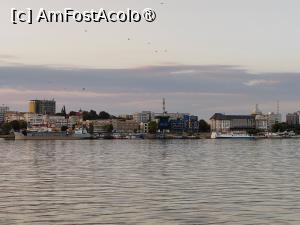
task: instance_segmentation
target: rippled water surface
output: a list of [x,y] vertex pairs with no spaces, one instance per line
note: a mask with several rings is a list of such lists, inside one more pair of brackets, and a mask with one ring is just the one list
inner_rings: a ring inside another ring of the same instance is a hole
[[162,141],[158,140],[124,141],[99,140],[95,141],[36,141],[20,142],[0,140],[0,225],[16,224],[29,225],[113,224],[195,224],[226,224],[230,225],[239,224],[291,224],[300,225],[300,140],[223,141],[203,140],[186,140]]

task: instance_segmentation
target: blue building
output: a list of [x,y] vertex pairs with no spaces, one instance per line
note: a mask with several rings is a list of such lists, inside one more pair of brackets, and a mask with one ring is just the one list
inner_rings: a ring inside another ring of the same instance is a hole
[[176,132],[180,133],[185,132],[198,132],[199,126],[198,118],[197,116],[189,115],[184,115],[182,118],[172,119],[169,120],[170,127],[170,131],[172,132]]

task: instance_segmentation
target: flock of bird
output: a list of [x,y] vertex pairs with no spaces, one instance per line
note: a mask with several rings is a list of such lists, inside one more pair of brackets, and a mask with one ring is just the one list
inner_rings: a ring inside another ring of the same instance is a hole
[[[166,53],[169,51],[166,49],[160,52],[164,52]],[[154,53],[157,53],[155,54],[159,53],[159,50],[154,50]],[[153,44],[149,41],[146,43],[149,45]],[[161,2],[160,5],[165,5],[165,2]],[[86,29],[83,31],[86,33],[89,31]],[[86,91],[86,88],[82,88],[82,91]],[[127,38],[128,41],[131,41],[131,38]],[[66,90],[66,88],[63,89]],[[50,83],[49,81],[48,83]]]

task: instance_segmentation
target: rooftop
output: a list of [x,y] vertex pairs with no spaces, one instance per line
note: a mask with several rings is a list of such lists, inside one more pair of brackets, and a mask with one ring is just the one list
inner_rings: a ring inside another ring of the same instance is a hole
[[255,117],[251,115],[227,115],[220,113],[216,113],[209,119],[212,120],[225,120],[240,119],[254,119]]

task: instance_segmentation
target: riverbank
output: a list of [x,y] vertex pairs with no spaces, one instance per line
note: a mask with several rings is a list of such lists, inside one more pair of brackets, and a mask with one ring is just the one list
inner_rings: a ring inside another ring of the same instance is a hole
[[16,139],[15,138],[13,134],[11,135],[0,135],[0,140],[2,138],[3,139],[12,140]]

